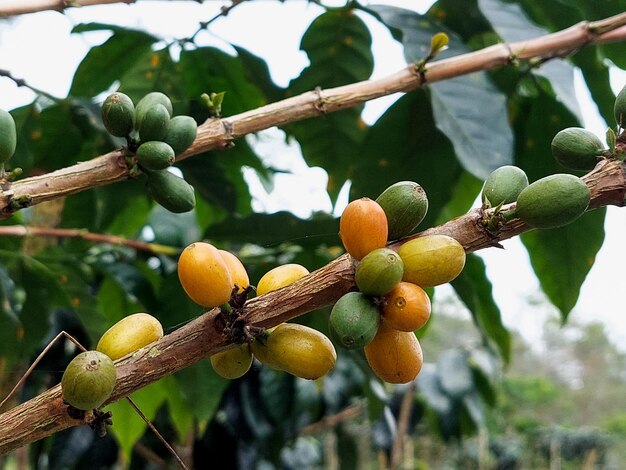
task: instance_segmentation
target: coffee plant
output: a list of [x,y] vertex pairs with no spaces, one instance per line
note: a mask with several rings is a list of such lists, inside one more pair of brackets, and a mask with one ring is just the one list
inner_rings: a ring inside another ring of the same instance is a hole
[[[333,450],[343,468],[356,468],[358,434],[342,422],[361,414],[370,429],[365,437],[386,465],[397,469],[404,437],[420,429],[449,440],[487,430],[486,408],[493,405],[500,370],[512,359],[511,336],[494,298],[483,260],[474,253],[519,235],[546,296],[567,320],[604,238],[605,207],[626,204],[626,86],[616,97],[609,85],[609,64],[625,68],[626,1],[601,2],[586,0],[563,2],[437,0],[426,13],[357,1],[335,8],[314,1],[318,15],[303,33],[300,47],[311,63],[285,87],[276,84],[264,59],[233,43],[228,52],[201,42],[216,20],[237,23],[228,11],[248,8],[251,2],[232,1],[191,36],[167,40],[153,32],[97,22],[74,25],[74,35],[106,30],[110,38],[90,49],[77,68],[67,97],[55,98],[2,70],[0,76],[35,92],[33,103],[0,112],[0,219],[0,399],[0,464],[15,464],[18,453],[35,466],[44,460],[50,468],[149,468],[151,462],[201,468],[331,468],[319,434],[330,433],[337,439]],[[307,165],[322,167],[328,175],[327,193],[334,206],[348,181],[350,201],[338,217],[318,212],[303,220],[288,212],[256,213],[242,166],[270,184],[279,169],[261,157],[253,135],[275,127],[298,146]],[[437,315],[436,287],[449,284],[469,312],[482,341],[470,349],[449,350],[437,359],[429,357],[428,326]],[[387,30],[402,46],[408,66],[373,81],[372,23]],[[584,119],[573,90],[577,66],[608,129],[604,139],[583,128]],[[360,118],[366,101],[398,92],[404,93],[372,125]],[[0,8],[0,16],[22,15],[40,9],[26,1],[20,6]],[[265,8],[288,8],[281,1]],[[259,34],[272,25],[258,23]]]

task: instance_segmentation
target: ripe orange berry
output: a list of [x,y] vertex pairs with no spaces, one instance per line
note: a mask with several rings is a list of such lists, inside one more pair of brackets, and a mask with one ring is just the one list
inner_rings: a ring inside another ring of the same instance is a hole
[[430,317],[431,309],[431,304],[429,296],[422,288],[415,284],[402,281],[396,287],[385,296],[385,302],[382,308],[382,316],[383,320],[388,327],[399,331],[412,332],[424,326]]
[[231,252],[224,250],[218,250],[225,262],[230,273],[233,284],[238,286],[238,292],[241,293],[250,285],[248,274],[242,262]]
[[263,275],[259,281],[256,290],[258,295],[262,295],[289,285],[309,274],[308,269],[301,265],[292,263],[275,267]]
[[423,355],[419,341],[413,332],[404,332],[391,329],[382,322],[375,337],[364,349],[367,361],[374,373],[383,381],[396,384],[408,383],[416,378],[423,365]]
[[182,287],[190,298],[195,302],[203,306],[212,308],[226,303],[230,298],[234,284],[227,264],[217,248],[206,242],[197,242],[191,244],[184,249],[179,258],[178,265],[178,274]]
[[388,227],[387,218],[383,209],[378,203],[368,198],[362,198],[350,202],[344,210],[340,219],[340,236],[346,250],[355,259],[360,260],[367,254],[375,249],[384,247],[386,245],[388,233]]

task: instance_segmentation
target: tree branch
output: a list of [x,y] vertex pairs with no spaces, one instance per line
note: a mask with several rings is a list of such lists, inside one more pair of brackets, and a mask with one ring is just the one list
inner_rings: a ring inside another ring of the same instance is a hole
[[[213,309],[157,341],[116,362],[118,378],[114,391],[107,403],[114,402],[166,376],[183,369],[228,347],[228,343],[218,309]],[[271,327],[308,312],[333,304],[343,295],[354,288],[354,259],[345,254],[289,286],[249,300],[244,306],[243,313],[248,323],[254,326]],[[60,386],[58,385],[36,397],[0,415],[0,455],[70,427],[87,423],[93,418],[89,413],[83,420],[70,417],[62,398]],[[531,229],[518,219],[513,219],[494,233],[488,232],[481,223],[483,211],[477,208],[440,226],[432,228],[392,244],[392,248],[397,248],[411,238],[433,234],[445,234],[456,238],[468,252],[499,245],[500,241],[511,238]],[[624,206],[626,194],[626,164],[615,160],[602,160],[595,169],[583,178],[593,194],[589,210],[606,205]]]
[[[398,92],[408,92],[427,84],[479,71],[492,69],[510,64],[513,59],[520,61],[542,58],[564,57],[587,45],[626,40],[626,13],[596,22],[583,22],[565,30],[533,39],[507,44],[499,44],[477,51],[429,63],[423,71],[417,71],[413,64],[400,71],[381,79],[365,81],[325,90],[319,89],[223,119],[210,119],[199,127],[197,138],[187,151],[179,156],[179,160],[214,149],[225,148],[237,138],[272,127],[319,116],[362,104],[370,100]],[[0,218],[7,218],[14,212],[24,207],[126,179],[130,177],[130,170],[124,159],[124,148],[76,165],[39,176],[26,178],[11,184],[0,195]]]
[[4,0],[0,6],[0,17],[7,17],[39,12],[42,11],[52,10],[61,12],[70,7],[78,7],[122,3],[130,4],[136,2],[136,0]]
[[171,256],[175,256],[179,254],[181,249],[177,247],[138,241],[114,235],[94,233],[81,229],[66,229],[60,228],[38,227],[19,225],[8,225],[6,226],[0,226],[0,236],[34,237],[37,236],[44,237],[67,238],[78,238],[92,242],[122,246],[126,246],[135,250],[146,251],[156,254],[162,254]]

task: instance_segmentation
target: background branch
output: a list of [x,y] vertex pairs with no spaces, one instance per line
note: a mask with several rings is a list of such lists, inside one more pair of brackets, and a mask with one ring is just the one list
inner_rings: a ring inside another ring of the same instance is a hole
[[36,237],[78,238],[97,243],[101,243],[128,247],[140,251],[147,251],[156,254],[162,254],[171,256],[175,256],[179,254],[181,249],[177,247],[163,245],[143,242],[113,235],[94,233],[81,229],[67,229],[18,225],[11,225],[7,226],[0,226],[0,236]]
[[[219,309],[213,309],[156,342],[116,362],[118,379],[109,403],[116,401],[166,376],[183,369],[228,347],[228,340],[222,332],[222,323],[218,317]],[[354,261],[349,255],[344,255],[289,286],[252,299],[245,303],[243,312],[250,325],[271,327],[308,312],[333,304],[343,295],[354,288]],[[59,384],[36,397],[0,415],[0,455],[70,427],[87,423],[93,417],[89,414],[82,420],[71,418],[63,401]],[[395,243],[391,247],[396,248],[410,239],[428,234],[447,234],[457,239],[468,252],[499,245],[500,241],[510,238],[531,229],[518,219],[512,220],[495,233],[488,232],[481,224],[483,214],[481,209],[477,208],[460,217]],[[613,160],[605,160],[583,178],[593,194],[589,210],[609,204],[624,206],[626,194],[626,164]]]
[[0,6],[0,17],[7,17],[38,12],[42,11],[53,10],[61,12],[70,7],[79,7],[120,3],[132,4],[137,0],[4,0]]
[[[565,30],[533,39],[507,44],[499,44],[458,56],[429,63],[423,71],[418,72],[413,64],[396,73],[377,80],[370,80],[325,90],[312,91],[223,119],[210,119],[199,127],[197,138],[189,149],[180,156],[179,160],[213,149],[225,148],[234,140],[251,133],[359,105],[367,101],[398,92],[408,92],[429,83],[475,72],[509,65],[514,58],[519,61],[566,56],[586,45],[626,39],[626,13],[595,22],[583,22]],[[0,195],[0,218],[6,218],[20,208],[129,178],[129,169],[124,159],[124,150],[120,149],[84,162],[40,176],[26,178],[14,183]]]

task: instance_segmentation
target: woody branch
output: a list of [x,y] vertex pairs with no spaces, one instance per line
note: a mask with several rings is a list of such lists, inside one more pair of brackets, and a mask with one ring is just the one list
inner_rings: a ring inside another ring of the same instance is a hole
[[[179,156],[180,160],[214,149],[226,148],[234,140],[251,133],[359,105],[376,98],[399,92],[409,92],[427,84],[479,71],[488,70],[508,65],[514,59],[522,61],[566,56],[587,45],[608,42],[622,41],[626,39],[626,12],[597,22],[582,22],[562,31],[528,40],[505,44],[498,44],[473,52],[429,63],[420,71],[413,64],[385,78],[365,81],[329,89],[312,91],[226,118],[208,120],[199,127],[197,136],[191,147],[183,154]],[[125,149],[120,149],[90,160],[46,174],[23,179],[13,183],[0,194],[0,218],[8,218],[15,211],[21,208],[129,178],[130,170],[125,159]]]

